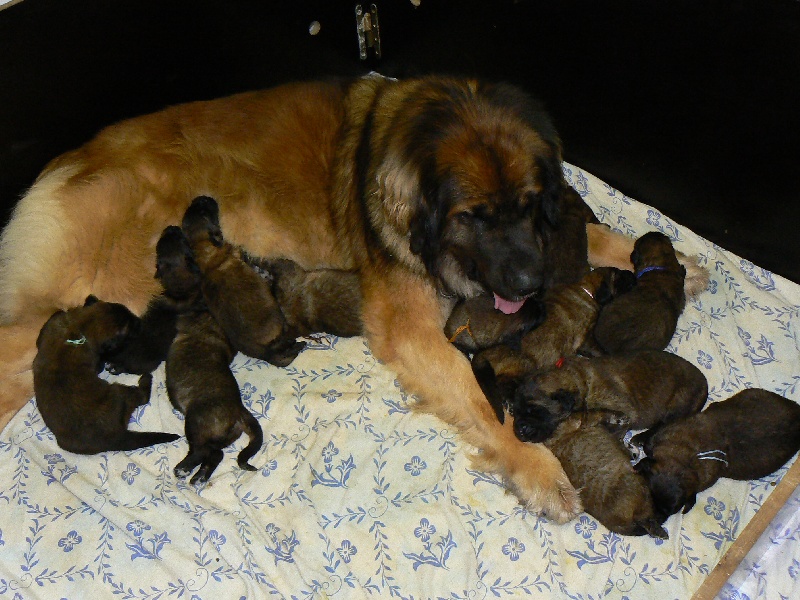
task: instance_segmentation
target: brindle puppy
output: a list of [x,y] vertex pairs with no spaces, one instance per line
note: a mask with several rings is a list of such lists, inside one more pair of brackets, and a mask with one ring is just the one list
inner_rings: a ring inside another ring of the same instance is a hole
[[650,232],[640,237],[635,243],[631,258],[638,283],[631,292],[609,303],[598,317],[594,332],[594,337],[599,346],[607,353],[618,353],[645,349],[662,350],[667,346],[674,335],[678,319],[685,306],[684,284],[686,269],[679,262],[669,238],[660,232]]
[[142,375],[137,386],[130,386],[104,381],[96,376],[103,368],[105,355],[119,347],[139,325],[139,319],[122,304],[102,302],[90,295],[86,300],[84,306],[54,313],[42,328],[37,340],[38,352],[33,363],[34,387],[38,407],[45,423],[53,433],[59,446],[65,450],[80,454],[92,454],[112,450],[132,450],[177,439],[178,435],[166,433],[129,431],[127,426],[134,409],[148,402],[152,379],[150,374]]
[[296,334],[289,329],[282,312],[267,282],[242,259],[241,252],[232,245],[224,241],[219,223],[219,207],[213,198],[202,196],[194,200],[184,214],[182,228],[190,243],[194,256],[202,275],[202,292],[209,310],[237,351],[282,367],[289,365],[306,344],[296,341]]
[[177,294],[188,282],[195,281],[195,301],[184,307],[177,320],[177,333],[168,353],[165,366],[167,392],[172,405],[185,416],[185,432],[189,446],[189,454],[174,468],[175,476],[183,478],[200,466],[189,482],[193,484],[206,482],[222,460],[223,449],[235,442],[245,432],[251,441],[238,455],[237,462],[241,469],[257,470],[247,462],[259,451],[263,442],[263,433],[257,420],[242,404],[239,387],[229,367],[235,352],[221,327],[207,309],[200,290],[201,281],[191,255],[185,252],[188,243],[180,228],[172,226],[165,229],[157,245],[160,278],[167,294]]
[[558,425],[553,435],[545,443],[559,460],[572,484],[578,490],[585,512],[593,516],[611,531],[624,535],[649,535],[666,540],[668,536],[656,514],[652,497],[644,477],[635,471],[631,464],[631,457],[619,439],[607,429],[601,411],[580,414],[574,414]]
[[755,480],[769,475],[785,464],[800,448],[800,405],[777,394],[761,389],[746,389],[723,401],[710,404],[704,411],[640,434],[634,438],[634,442],[642,442],[646,457],[635,466],[648,480],[659,513],[665,518],[681,510],[685,513],[695,504],[697,494],[710,487],[721,477],[739,480]]
[[494,392],[491,401],[497,412],[502,406],[514,415],[515,434],[523,441],[542,441],[551,436],[556,425],[574,411],[585,410],[605,410],[616,414],[619,423],[634,429],[647,429],[699,411],[707,399],[707,382],[701,370],[677,355],[662,351],[644,351],[635,353],[593,358],[571,357],[564,360],[562,366],[543,373],[519,377],[497,378],[499,382],[492,382],[489,369],[478,370],[475,375],[483,380],[482,386]]
[[[552,367],[559,358],[573,355],[582,348],[593,327],[601,307],[634,286],[633,273],[611,267],[600,267],[586,274],[576,283],[560,285],[545,293],[543,309],[529,299],[517,313],[507,315],[495,309],[490,298],[483,296],[460,302],[453,310],[445,328],[445,334],[464,352],[474,352],[502,344],[516,346],[529,358],[537,369]],[[506,350],[498,350],[484,356],[491,361],[494,355],[497,361]]]
[[269,262],[264,261],[260,264],[273,279],[272,290],[291,330],[302,336],[323,332],[343,337],[350,337],[363,335],[363,328],[361,319],[362,297],[358,275],[353,271],[330,269],[306,270],[291,260],[278,260]]

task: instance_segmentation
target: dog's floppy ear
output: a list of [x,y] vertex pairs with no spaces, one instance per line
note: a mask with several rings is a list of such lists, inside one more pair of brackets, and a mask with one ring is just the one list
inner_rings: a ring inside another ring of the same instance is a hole
[[431,275],[436,275],[438,270],[437,262],[440,255],[440,241],[448,198],[449,182],[438,184],[435,176],[430,172],[426,175],[428,169],[424,169],[422,177],[422,196],[417,208],[412,215],[409,222],[410,248],[412,252],[420,257]]
[[536,162],[539,172],[542,187],[542,191],[538,194],[541,204],[541,210],[546,222],[554,228],[558,227],[562,210],[563,201],[563,196],[566,190],[566,185],[563,179],[563,174],[561,170],[560,159],[556,160],[552,157],[537,157]]
[[99,301],[97,297],[92,294],[91,294],[86,297],[84,304],[84,307],[88,307],[91,306]]

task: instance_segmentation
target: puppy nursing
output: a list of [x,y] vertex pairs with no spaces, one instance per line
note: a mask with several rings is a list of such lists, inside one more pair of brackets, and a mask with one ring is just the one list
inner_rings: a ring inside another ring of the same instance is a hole
[[201,290],[201,278],[198,270],[194,265],[188,242],[180,228],[172,226],[165,229],[157,245],[158,274],[167,294],[175,293],[188,281],[195,281],[195,301],[184,308],[177,319],[177,333],[168,353],[165,366],[167,391],[171,404],[185,416],[185,432],[189,445],[189,454],[174,468],[177,477],[185,477],[197,468],[196,474],[191,478],[190,483],[205,483],[223,459],[223,449],[235,442],[244,433],[248,435],[250,442],[238,455],[237,462],[242,469],[255,470],[247,461],[257,453],[263,442],[263,433],[257,420],[242,404],[239,387],[229,366],[236,353],[221,326],[207,309]]
[[189,241],[195,259],[202,275],[201,284],[203,295],[210,311],[237,350],[249,356],[264,360],[278,366],[288,366],[306,344],[296,341],[297,335],[288,328],[286,321],[268,283],[242,259],[240,250],[224,241],[219,223],[219,210],[216,200],[202,195],[194,200],[184,214],[182,228]]
[[129,386],[100,379],[97,374],[102,370],[106,355],[115,351],[139,325],[138,318],[121,304],[98,301],[95,297],[89,295],[84,306],[54,313],[41,329],[36,343],[38,351],[33,363],[34,387],[38,408],[46,425],[53,433],[59,446],[68,451],[80,454],[90,454],[118,450],[132,450],[177,439],[178,435],[168,433],[129,431],[127,427],[133,410],[149,401],[152,377],[149,373],[142,375],[137,386]]

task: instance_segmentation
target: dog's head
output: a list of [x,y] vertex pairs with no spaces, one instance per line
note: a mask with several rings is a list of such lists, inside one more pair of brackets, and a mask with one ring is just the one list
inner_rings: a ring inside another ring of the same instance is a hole
[[101,301],[93,295],[89,295],[86,299],[84,305],[70,309],[63,314],[63,319],[67,324],[67,339],[66,343],[85,348],[91,351],[95,357],[102,358],[114,353],[121,347],[130,336],[137,333],[141,327],[140,319],[135,315],[124,305],[117,303]]
[[679,263],[675,251],[669,238],[663,233],[654,231],[646,233],[637,239],[634,244],[634,249],[629,257],[638,275],[645,269],[652,268],[678,273],[685,276],[685,268]]
[[656,513],[660,518],[664,519],[680,511],[687,512],[694,506],[699,485],[697,474],[692,470],[669,465],[649,457],[645,457],[635,464],[634,469],[645,477],[652,495]]
[[223,245],[223,238],[220,226],[219,205],[213,198],[206,196],[200,196],[194,199],[184,214],[181,227],[184,233],[193,244],[199,241],[208,241],[218,247]]
[[156,270],[155,277],[160,280],[167,296],[176,299],[183,299],[192,295],[199,289],[200,281],[200,270],[195,260],[188,240],[180,226],[169,226],[164,229],[156,247]]
[[514,418],[514,430],[516,435],[520,440],[528,442],[543,442],[552,436],[559,424],[567,418],[574,410],[577,400],[574,394],[563,390],[559,390],[552,394],[547,394],[540,389],[534,378],[528,378],[516,388],[510,411]]
[[387,222],[397,232],[407,232],[411,252],[451,291],[468,296],[480,291],[493,293],[500,308],[511,313],[521,307],[524,299],[540,291],[544,281],[543,230],[557,227],[561,198],[566,189],[561,168],[561,147],[556,131],[541,106],[513,86],[485,85],[476,82],[431,78],[418,85],[397,112],[392,135],[377,174]]

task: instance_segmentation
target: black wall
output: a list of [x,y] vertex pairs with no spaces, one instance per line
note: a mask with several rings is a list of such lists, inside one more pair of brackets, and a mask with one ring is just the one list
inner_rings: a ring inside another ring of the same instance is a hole
[[[356,43],[354,2],[337,0],[286,2],[275,0],[25,0],[0,12],[0,220],[5,221],[13,204],[50,158],[85,141],[99,128],[114,121],[183,101],[208,98],[296,79],[359,74],[371,69],[398,76],[431,72],[461,73],[515,82],[543,99],[557,122],[569,160],[721,246],[800,283],[800,241],[797,234],[800,173],[800,2],[793,0],[669,0],[587,1],[565,0],[422,0],[418,9],[408,0],[378,0],[384,59],[360,62]],[[321,33],[311,37],[307,29],[314,19],[321,23]]]

